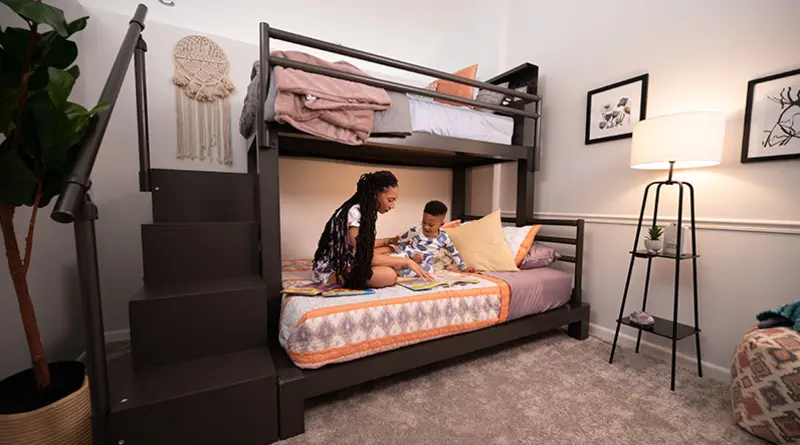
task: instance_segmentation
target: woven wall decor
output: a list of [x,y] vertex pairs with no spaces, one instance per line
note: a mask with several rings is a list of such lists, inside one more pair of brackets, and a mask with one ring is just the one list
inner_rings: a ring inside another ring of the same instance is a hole
[[173,53],[174,65],[173,82],[175,86],[177,126],[177,159],[196,159],[213,161],[215,152],[217,162],[229,165],[233,163],[230,124],[230,108],[229,97],[235,88],[228,75],[229,66],[227,56],[219,45],[204,36],[192,35],[183,38],[175,45]]

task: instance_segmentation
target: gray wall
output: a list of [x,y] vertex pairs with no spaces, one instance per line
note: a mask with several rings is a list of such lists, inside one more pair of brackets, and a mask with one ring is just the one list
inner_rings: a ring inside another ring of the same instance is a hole
[[[49,219],[50,207],[39,210],[31,266],[28,277],[32,299],[35,306],[45,352],[50,360],[75,359],[83,349],[82,331],[74,244],[72,226],[58,224]],[[7,268],[5,254],[0,264],[0,378],[30,367],[30,359],[15,294]],[[48,0],[49,4],[63,9],[68,20],[74,20],[84,14],[83,8],[73,0]],[[19,242],[23,245],[31,212],[29,208],[22,208],[17,211],[15,222]],[[8,26],[22,27],[27,26],[3,5],[0,23],[4,29]],[[71,100],[79,101],[84,97],[85,85],[79,82],[72,94]],[[78,34],[75,38],[78,42],[79,48],[83,48],[83,34]],[[82,64],[86,54],[80,54],[78,64]]]

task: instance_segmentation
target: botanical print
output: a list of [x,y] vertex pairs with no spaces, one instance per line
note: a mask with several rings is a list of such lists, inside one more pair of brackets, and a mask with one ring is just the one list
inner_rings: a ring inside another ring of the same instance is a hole
[[648,77],[647,73],[642,75],[589,91],[587,97],[587,110],[586,114],[585,143],[589,144],[632,137],[633,125],[645,118]]
[[603,109],[598,120],[598,125],[601,131],[623,126],[631,123],[631,106],[629,102],[629,97],[623,95],[614,105],[607,103],[603,105]]

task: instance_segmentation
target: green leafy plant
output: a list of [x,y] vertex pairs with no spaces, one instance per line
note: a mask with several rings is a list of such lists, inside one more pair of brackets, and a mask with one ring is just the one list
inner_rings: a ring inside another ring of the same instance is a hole
[[[26,22],[27,28],[7,27],[0,31],[0,134],[4,135],[0,148],[0,220],[10,274],[18,301],[38,388],[47,388],[50,384],[50,377],[26,277],[30,268],[34,231],[38,209],[46,206],[59,192],[66,176],[70,172],[92,117],[109,107],[103,103],[90,110],[68,99],[80,72],[79,67],[73,64],[78,55],[77,44],[69,38],[86,27],[88,16],[67,23],[62,10],[36,0],[1,0],[3,4],[14,12]],[[20,250],[13,221],[17,207],[32,207],[24,249]]]
[[653,226],[648,229],[647,239],[654,240],[654,241],[660,239],[661,236],[663,232],[662,228],[658,226]]

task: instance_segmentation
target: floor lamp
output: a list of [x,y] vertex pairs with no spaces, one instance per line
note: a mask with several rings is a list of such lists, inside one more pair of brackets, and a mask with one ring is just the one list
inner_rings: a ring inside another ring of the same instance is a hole
[[[690,112],[650,118],[634,124],[630,160],[631,169],[668,170],[667,180],[651,182],[645,188],[626,281],[609,362],[613,363],[621,323],[638,329],[636,349],[638,353],[643,330],[672,340],[672,358],[671,391],[675,389],[676,347],[677,340],[695,335],[698,375],[702,378],[702,367],[699,332],[697,263],[694,188],[689,182],[673,180],[673,169],[707,167],[719,164],[722,157],[725,128],[725,115],[714,112]],[[652,260],[659,257],[675,260],[673,320],[654,317],[655,322],[649,326],[642,326],[623,317],[634,264],[637,258],[647,259],[647,266],[642,305],[642,311],[646,310]],[[652,227],[657,225],[659,199],[662,186],[678,186],[677,233],[675,255],[637,251],[649,192],[656,185]],[[693,265],[694,327],[678,323],[678,313],[680,270],[680,261],[691,259]],[[684,189],[688,189],[691,223],[691,253],[684,254],[682,235]]]

